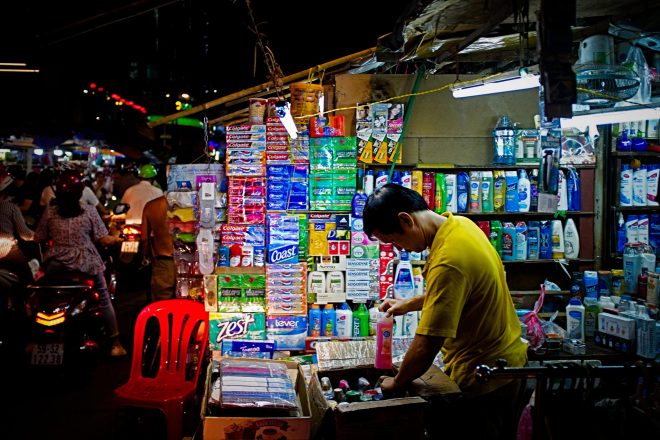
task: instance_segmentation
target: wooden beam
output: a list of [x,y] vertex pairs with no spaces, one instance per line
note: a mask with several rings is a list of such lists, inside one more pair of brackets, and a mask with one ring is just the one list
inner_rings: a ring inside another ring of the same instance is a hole
[[466,37],[448,48],[436,58],[436,62],[439,63],[457,55],[462,50],[470,45],[482,36],[488,33],[496,26],[503,21],[513,13],[513,3],[509,0],[497,0],[492,3],[490,10],[491,12],[490,18],[480,27],[471,33]]
[[[149,127],[153,127],[164,124],[176,119],[198,113],[220,105],[262,92],[263,91],[275,88],[273,82],[269,81],[216,99],[194,107],[190,109],[178,112],[149,123]],[[373,47],[347,56],[310,68],[318,72],[327,69],[364,57],[372,55],[376,52],[376,48]],[[306,79],[310,73],[310,69],[307,69],[282,78],[284,84],[294,81]]]

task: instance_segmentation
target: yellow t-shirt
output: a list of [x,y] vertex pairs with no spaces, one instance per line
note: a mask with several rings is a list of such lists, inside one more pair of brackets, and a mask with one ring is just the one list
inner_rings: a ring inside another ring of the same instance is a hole
[[509,381],[490,381],[483,384],[476,382],[474,371],[478,364],[495,365],[496,360],[502,358],[507,360],[509,367],[521,367],[527,363],[527,345],[520,339],[521,329],[505,278],[503,265],[497,253],[483,232],[468,218],[445,213],[447,219],[436,233],[423,274],[427,284],[427,292],[417,333],[430,336],[446,337],[442,350],[447,373],[465,393],[482,394],[493,390]]

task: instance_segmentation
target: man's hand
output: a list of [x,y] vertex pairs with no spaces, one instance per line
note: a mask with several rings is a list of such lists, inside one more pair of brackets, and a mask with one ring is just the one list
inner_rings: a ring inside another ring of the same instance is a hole
[[406,314],[409,310],[408,305],[406,300],[401,300],[390,298],[386,298],[383,302],[379,307],[379,311],[386,312],[387,317],[402,315]]
[[403,390],[402,386],[398,384],[395,377],[381,376],[379,380],[381,389],[384,395],[387,394],[391,395]]

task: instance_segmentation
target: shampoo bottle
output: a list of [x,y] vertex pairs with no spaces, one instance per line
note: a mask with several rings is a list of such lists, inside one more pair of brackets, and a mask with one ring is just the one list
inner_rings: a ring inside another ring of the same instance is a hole
[[547,220],[543,220],[540,224],[539,256],[540,259],[552,259],[552,228],[551,221]]
[[348,304],[344,302],[340,306],[335,312],[336,318],[336,335],[340,337],[351,337],[353,328],[352,315],[352,311]]
[[453,213],[457,212],[457,174],[448,174],[445,176],[446,194],[446,210]]
[[552,220],[551,224],[552,226],[552,234],[551,238],[552,246],[552,259],[561,259],[565,258],[564,239],[563,227],[560,220]]
[[505,212],[519,212],[519,206],[518,183],[518,177],[515,171],[506,171],[505,174],[506,187],[505,200]]
[[317,337],[321,336],[322,330],[322,321],[321,312],[319,304],[312,304],[309,311],[309,322],[308,335],[313,337]]
[[494,211],[493,175],[492,171],[483,171],[481,174],[481,211],[489,213]]
[[646,165],[642,165],[633,171],[633,178],[632,182],[633,194],[632,196],[633,206],[646,206],[647,196],[647,169]]
[[465,172],[461,172],[457,174],[457,212],[467,212],[469,204],[470,179],[468,174]]
[[393,318],[385,316],[383,312],[377,322],[377,340],[375,361],[374,366],[378,369],[390,369],[392,366],[392,347],[393,325]]
[[322,314],[322,336],[336,336],[336,316],[334,308],[332,304],[329,303],[325,305]]
[[578,258],[579,254],[580,246],[579,237],[577,228],[572,218],[569,218],[566,222],[564,230],[564,249],[565,257],[570,259],[574,259]]
[[558,211],[568,211],[568,198],[567,179],[565,174],[563,170],[559,170],[558,179],[558,194],[559,198],[557,208]]
[[528,221],[527,244],[527,259],[532,260],[539,259],[539,255],[540,233],[540,223],[537,221]]
[[646,189],[647,193],[647,206],[659,206],[660,199],[658,196],[658,185],[660,174],[660,164],[652,164],[648,165],[647,174],[647,185]]
[[523,221],[518,221],[516,224],[516,237],[515,252],[514,259],[520,261],[527,260],[527,237],[528,231],[526,223]]
[[478,213],[482,211],[481,200],[481,171],[470,171],[469,176],[470,181],[469,184],[470,191],[469,196],[469,207],[468,211],[471,212]]
[[402,250],[400,253],[400,260],[396,267],[394,282],[394,297],[398,299],[408,299],[415,295],[415,287],[412,266],[410,262],[408,252]]
[[519,174],[518,183],[519,207],[519,212],[530,212],[531,192],[531,185],[525,169],[521,169]]
[[504,212],[505,210],[506,183],[504,171],[500,170],[494,170],[493,195],[493,207],[495,212]]
[[621,168],[619,191],[619,206],[625,207],[632,206],[633,188],[632,182],[633,176],[631,168],[629,164],[623,164]]
[[369,336],[375,336],[377,333],[377,324],[381,313],[378,309],[381,302],[376,301],[368,311],[369,313]]
[[356,218],[362,218],[362,214],[368,197],[365,193],[363,189],[363,183],[364,179],[362,173],[364,172],[362,168],[358,169],[357,187],[356,192],[353,197],[351,204],[352,212],[352,216]]

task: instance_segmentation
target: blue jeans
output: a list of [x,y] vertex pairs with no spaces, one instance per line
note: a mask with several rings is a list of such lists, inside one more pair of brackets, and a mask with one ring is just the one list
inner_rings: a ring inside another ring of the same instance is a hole
[[[99,292],[99,300],[101,309],[105,323],[107,338],[111,340],[117,337],[119,334],[118,326],[115,312],[108,290],[103,271],[92,274],[86,274],[94,281],[94,288]],[[47,263],[46,274],[71,271],[72,270],[55,260],[52,260]]]

